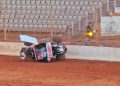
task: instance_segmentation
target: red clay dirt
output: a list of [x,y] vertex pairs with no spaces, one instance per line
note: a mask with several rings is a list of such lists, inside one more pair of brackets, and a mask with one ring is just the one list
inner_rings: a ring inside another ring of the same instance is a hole
[[92,61],[74,60],[69,60],[54,62],[48,63],[38,62],[34,62],[22,61],[18,58],[20,57],[6,56],[0,56],[0,86],[120,86],[120,63],[112,62],[106,62]]

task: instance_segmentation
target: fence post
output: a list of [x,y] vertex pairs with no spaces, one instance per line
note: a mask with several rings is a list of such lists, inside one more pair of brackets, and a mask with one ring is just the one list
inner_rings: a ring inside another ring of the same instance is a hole
[[6,8],[4,11],[4,39],[6,42],[7,38],[7,33],[6,20]]

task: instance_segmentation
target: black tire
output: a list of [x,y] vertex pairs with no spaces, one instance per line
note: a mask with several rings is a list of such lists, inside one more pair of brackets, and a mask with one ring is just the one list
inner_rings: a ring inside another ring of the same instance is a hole
[[[34,50],[32,48],[26,49],[27,48],[22,48],[20,52],[20,60],[22,56],[23,57],[26,58],[23,60],[28,61],[35,61],[35,57]],[[24,56],[21,54],[24,53]]]
[[20,51],[20,58],[19,56],[20,59],[24,58],[25,61],[26,57],[25,52],[26,48],[22,48]]

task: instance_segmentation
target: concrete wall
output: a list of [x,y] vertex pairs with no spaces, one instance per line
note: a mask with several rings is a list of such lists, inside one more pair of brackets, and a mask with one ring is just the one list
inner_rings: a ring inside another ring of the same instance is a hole
[[25,46],[24,45],[23,43],[9,42],[0,42],[0,55],[8,55],[19,56],[19,54],[21,47]]
[[68,50],[68,53],[66,54],[66,58],[71,59],[78,59],[89,60],[93,60],[108,61],[116,61],[120,62],[120,48],[115,48],[107,47],[103,47],[89,46],[81,46],[69,45],[67,46]]
[[[89,60],[93,60],[108,61],[115,61],[120,62],[120,48],[103,47],[89,46],[81,46],[71,45],[67,45],[68,50],[66,56],[67,59],[78,59]],[[6,55],[19,56],[19,54],[21,47],[25,46],[23,44],[23,43],[7,42],[0,42],[0,54],[2,55]]]
[[108,16],[104,17],[101,17],[101,35],[105,36],[104,35],[106,36],[109,35],[116,35],[120,34],[120,28],[119,30],[120,26],[120,16]]
[[115,13],[120,13],[120,7],[116,7],[115,9]]

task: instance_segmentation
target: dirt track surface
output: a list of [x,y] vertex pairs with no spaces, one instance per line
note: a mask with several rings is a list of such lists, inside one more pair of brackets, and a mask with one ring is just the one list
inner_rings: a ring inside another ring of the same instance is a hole
[[89,61],[73,60],[68,60],[56,62],[48,63],[30,62],[21,61],[18,57],[2,56],[0,56],[0,86],[120,86],[120,63],[108,62]]

